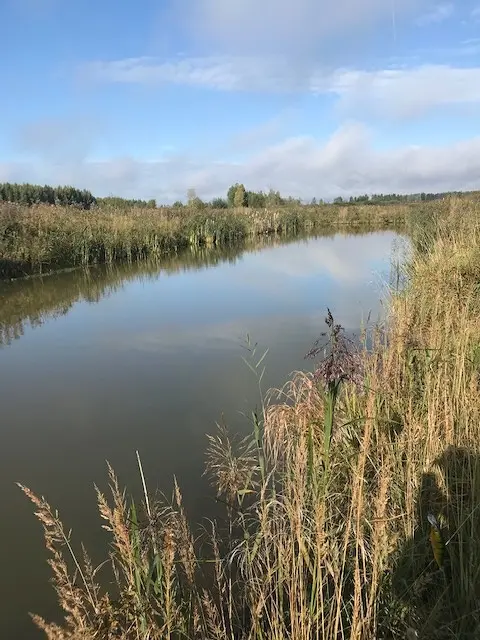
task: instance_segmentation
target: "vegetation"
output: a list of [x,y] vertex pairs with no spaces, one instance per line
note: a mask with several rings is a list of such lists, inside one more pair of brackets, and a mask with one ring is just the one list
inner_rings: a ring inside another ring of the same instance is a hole
[[[135,200],[116,197],[96,198],[88,191],[68,186],[62,187],[4,183],[0,185],[0,279],[47,273],[58,269],[124,260],[154,258],[190,246],[212,245],[223,246],[264,234],[293,234],[346,224],[370,226],[404,222],[411,213],[411,207],[446,199],[448,194],[374,195],[351,197],[348,202],[338,196],[331,206],[313,198],[311,205],[303,205],[300,199],[285,197],[271,188],[268,193],[248,191],[243,184],[236,183],[229,188],[226,198],[215,198],[209,203],[204,202],[192,188],[187,191],[187,205],[178,200],[171,206],[158,206],[155,200]],[[471,200],[479,197],[478,192],[463,195]]]
[[173,273],[213,266],[226,261],[233,263],[246,251],[272,246],[280,243],[297,242],[302,238],[302,234],[289,237],[268,235],[221,247],[193,246],[182,251],[165,255],[161,261],[145,260],[132,263],[118,262],[93,268],[61,271],[41,278],[41,287],[36,279],[17,279],[0,283],[0,346],[8,344],[23,336],[26,326],[37,327],[49,318],[65,315],[75,303],[81,301],[96,302],[120,289],[125,283],[134,279],[157,279],[161,273]]
[[36,204],[60,205],[61,206],[76,206],[85,209],[90,209],[97,201],[90,192],[86,190],[80,190],[70,186],[58,187],[44,186],[27,184],[5,183],[0,183],[0,202],[6,202],[17,203],[29,206]]
[[[314,373],[298,373],[280,393],[270,393],[252,418],[252,435],[238,443],[223,426],[208,442],[207,471],[225,509],[225,522],[212,523],[200,543],[194,539],[183,509],[180,489],[175,484],[170,501],[150,494],[138,459],[144,491],[143,504],[126,495],[109,467],[111,498],[98,490],[99,511],[112,540],[109,562],[94,570],[86,553],[77,556],[69,534],[48,502],[23,486],[42,522],[59,600],[66,614],[60,626],[33,617],[49,638],[186,638],[395,640],[417,638],[432,640],[474,639],[480,637],[480,391],[479,387],[480,347],[480,268],[478,204],[454,199],[424,210],[424,218],[411,224],[412,252],[405,267],[406,287],[392,293],[388,325],[371,330],[371,350],[353,347],[328,311],[326,356],[320,343],[308,355],[315,360]],[[261,383],[266,358],[252,347],[248,364]]]
[[[26,184],[4,183],[0,185],[0,202],[15,203],[24,205],[45,204],[67,206],[76,206],[86,209],[94,207],[111,207],[118,209],[145,208],[152,209],[158,206],[156,200],[128,199],[115,196],[95,197],[87,190],[80,190],[70,186],[60,186],[56,187]],[[248,191],[243,184],[237,183],[229,187],[226,198],[216,197],[210,202],[204,202],[198,196],[194,188],[187,190],[187,206],[199,209],[206,208],[218,209],[240,207],[248,207],[256,209],[286,205],[297,206],[302,204],[302,199],[282,196],[279,191],[271,189],[267,192],[261,191]],[[367,194],[345,198],[338,196],[332,202],[337,205],[358,204],[380,204],[385,205],[440,200],[453,196],[458,197],[479,198],[480,192],[471,192],[418,193],[412,194]],[[314,206],[326,204],[323,199],[313,198],[310,204]],[[177,208],[185,205],[178,199],[172,206]]]
[[160,208],[102,206],[90,211],[69,207],[37,205],[29,207],[11,204],[0,205],[0,278],[9,278],[50,272],[57,269],[126,260],[151,259],[192,246],[225,246],[268,234],[289,234],[345,226],[382,226],[403,222],[409,210],[407,206],[385,208],[380,207],[284,206],[266,209],[238,208],[233,209],[208,208],[191,193],[189,206],[164,207]]
[[479,192],[456,192],[428,193],[423,192],[412,194],[366,194],[346,199],[339,197],[334,199],[334,204],[381,204],[385,205],[397,203],[422,202],[428,202],[438,200],[442,200],[449,197],[478,197]]
[[100,207],[113,207],[119,209],[127,209],[135,207],[145,208],[149,208],[151,209],[157,207],[155,199],[151,199],[147,201],[138,199],[127,199],[119,197],[110,196],[108,197],[100,198],[96,198],[96,204]]

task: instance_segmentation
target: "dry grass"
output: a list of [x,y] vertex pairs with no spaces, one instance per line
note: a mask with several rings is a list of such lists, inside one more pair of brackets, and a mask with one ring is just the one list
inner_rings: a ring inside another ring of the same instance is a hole
[[[98,590],[90,564],[73,561],[77,579],[67,569],[70,548],[56,513],[27,490],[44,525],[57,589],[67,618],[60,628],[35,619],[51,638],[200,638],[361,640],[419,638],[435,640],[480,638],[480,326],[479,322],[480,230],[477,205],[452,200],[430,224],[427,240],[417,233],[405,290],[393,296],[386,331],[374,331],[374,349],[342,367],[341,331],[328,318],[334,343],[330,351],[331,366],[318,366],[318,375],[299,373],[278,397],[267,403],[262,416],[253,416],[253,436],[234,445],[223,428],[210,442],[207,468],[227,508],[227,527],[209,532],[210,554],[192,540],[176,486],[171,502],[146,499],[142,514],[128,504],[111,470],[112,503],[99,493],[99,509],[113,540],[111,560],[116,586],[116,595]],[[431,538],[430,513],[438,520],[444,545]],[[259,359],[251,365],[258,374],[263,366]]]
[[332,206],[310,207],[283,207],[277,210],[258,210],[247,209],[198,211],[190,208],[131,209],[127,210],[108,207],[86,211],[61,206],[42,206],[25,207],[9,204],[0,204],[0,279],[48,272],[56,269],[125,260],[153,258],[190,246],[214,245],[219,246],[231,245],[247,238],[267,234],[295,234],[302,231],[345,226],[382,226],[404,222],[406,214],[417,205],[340,207]]

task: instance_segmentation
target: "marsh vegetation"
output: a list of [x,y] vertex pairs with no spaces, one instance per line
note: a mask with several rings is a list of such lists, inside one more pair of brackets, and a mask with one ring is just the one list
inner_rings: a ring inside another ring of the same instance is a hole
[[59,206],[3,204],[0,208],[0,278],[9,278],[50,272],[57,269],[156,258],[190,247],[213,246],[229,246],[266,235],[294,235],[304,232],[312,233],[335,228],[360,227],[367,229],[382,228],[404,223],[409,205],[387,207],[360,205],[352,207],[288,205],[259,210],[250,208],[210,209],[193,206],[152,208],[133,206],[129,208],[105,205],[89,210],[66,206]]
[[[138,459],[144,500],[136,500],[120,486],[113,469],[109,467],[110,492],[97,491],[98,509],[112,541],[106,564],[95,570],[87,554],[74,551],[69,532],[48,502],[23,486],[43,525],[59,601],[66,615],[60,626],[34,618],[49,638],[196,638],[389,639],[422,638],[438,640],[479,637],[480,631],[480,498],[479,289],[480,270],[478,204],[454,199],[437,204],[418,225],[410,221],[412,252],[404,268],[406,283],[401,291],[392,292],[386,326],[369,328],[370,350],[351,344],[329,311],[326,318],[327,345],[310,353],[316,363],[312,373],[297,373],[281,391],[262,395],[263,401],[251,417],[251,435],[239,440],[223,426],[209,438],[206,469],[225,513],[197,539],[183,505],[181,488],[175,483],[165,498],[153,491]],[[247,362],[260,387],[268,358],[252,347]]]

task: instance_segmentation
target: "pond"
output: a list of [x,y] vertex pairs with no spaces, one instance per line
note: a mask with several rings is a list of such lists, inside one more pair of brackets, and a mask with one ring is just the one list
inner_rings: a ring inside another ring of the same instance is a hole
[[213,496],[203,472],[206,436],[222,418],[234,432],[249,430],[248,414],[260,403],[257,381],[245,363],[245,335],[259,345],[258,354],[268,348],[263,388],[283,385],[294,370],[313,367],[303,358],[323,330],[327,306],[348,332],[358,334],[362,323],[379,319],[393,260],[404,240],[393,231],[297,239],[287,242],[266,238],[261,245],[227,250],[199,250],[168,258],[163,263],[119,265],[0,284],[0,395],[1,419],[0,478],[3,511],[0,553],[0,638],[40,638],[27,613],[32,611],[50,619],[58,615],[41,530],[30,503],[14,483],[20,482],[48,500],[59,512],[78,547],[82,540],[98,563],[104,556],[104,540],[96,505],[94,484],[107,490],[107,459],[131,493],[140,494],[140,484],[135,452],[139,451],[149,486],[170,492],[174,474],[180,484],[188,514],[194,522],[212,513]]

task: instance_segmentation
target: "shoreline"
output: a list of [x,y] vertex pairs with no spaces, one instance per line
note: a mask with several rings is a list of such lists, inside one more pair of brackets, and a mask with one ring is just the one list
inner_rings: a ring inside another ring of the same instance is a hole
[[[326,319],[330,343],[326,359],[314,350],[315,374],[298,373],[281,391],[266,394],[264,411],[252,414],[252,437],[238,444],[223,427],[208,440],[207,472],[225,507],[226,524],[211,527],[199,549],[183,510],[180,489],[175,485],[171,502],[156,502],[138,461],[145,503],[130,504],[109,468],[111,495],[98,494],[99,511],[112,537],[115,574],[104,568],[119,597],[95,589],[95,581],[77,558],[84,582],[75,585],[67,567],[72,557],[63,558],[62,525],[48,504],[25,489],[42,519],[58,573],[56,583],[70,616],[61,630],[67,638],[81,631],[88,637],[107,627],[140,637],[253,638],[327,639],[341,637],[358,640],[368,638],[448,640],[475,637],[480,627],[480,556],[480,294],[480,205],[454,199],[411,229],[412,251],[403,267],[407,283],[401,291],[391,292],[386,330],[372,328],[373,349],[356,352],[328,311]],[[260,379],[264,355],[254,352],[248,364]],[[36,618],[36,622],[53,638],[58,630]]]
[[118,209],[107,207],[84,211],[73,207],[0,205],[0,280],[16,279],[84,266],[161,257],[190,247],[211,246],[230,246],[246,240],[267,235],[295,235],[299,233],[363,228],[372,230],[403,225],[412,212],[431,208],[432,203],[406,205],[356,205],[286,206],[262,210],[245,208],[226,210],[208,210],[198,211],[193,208],[171,209]]

